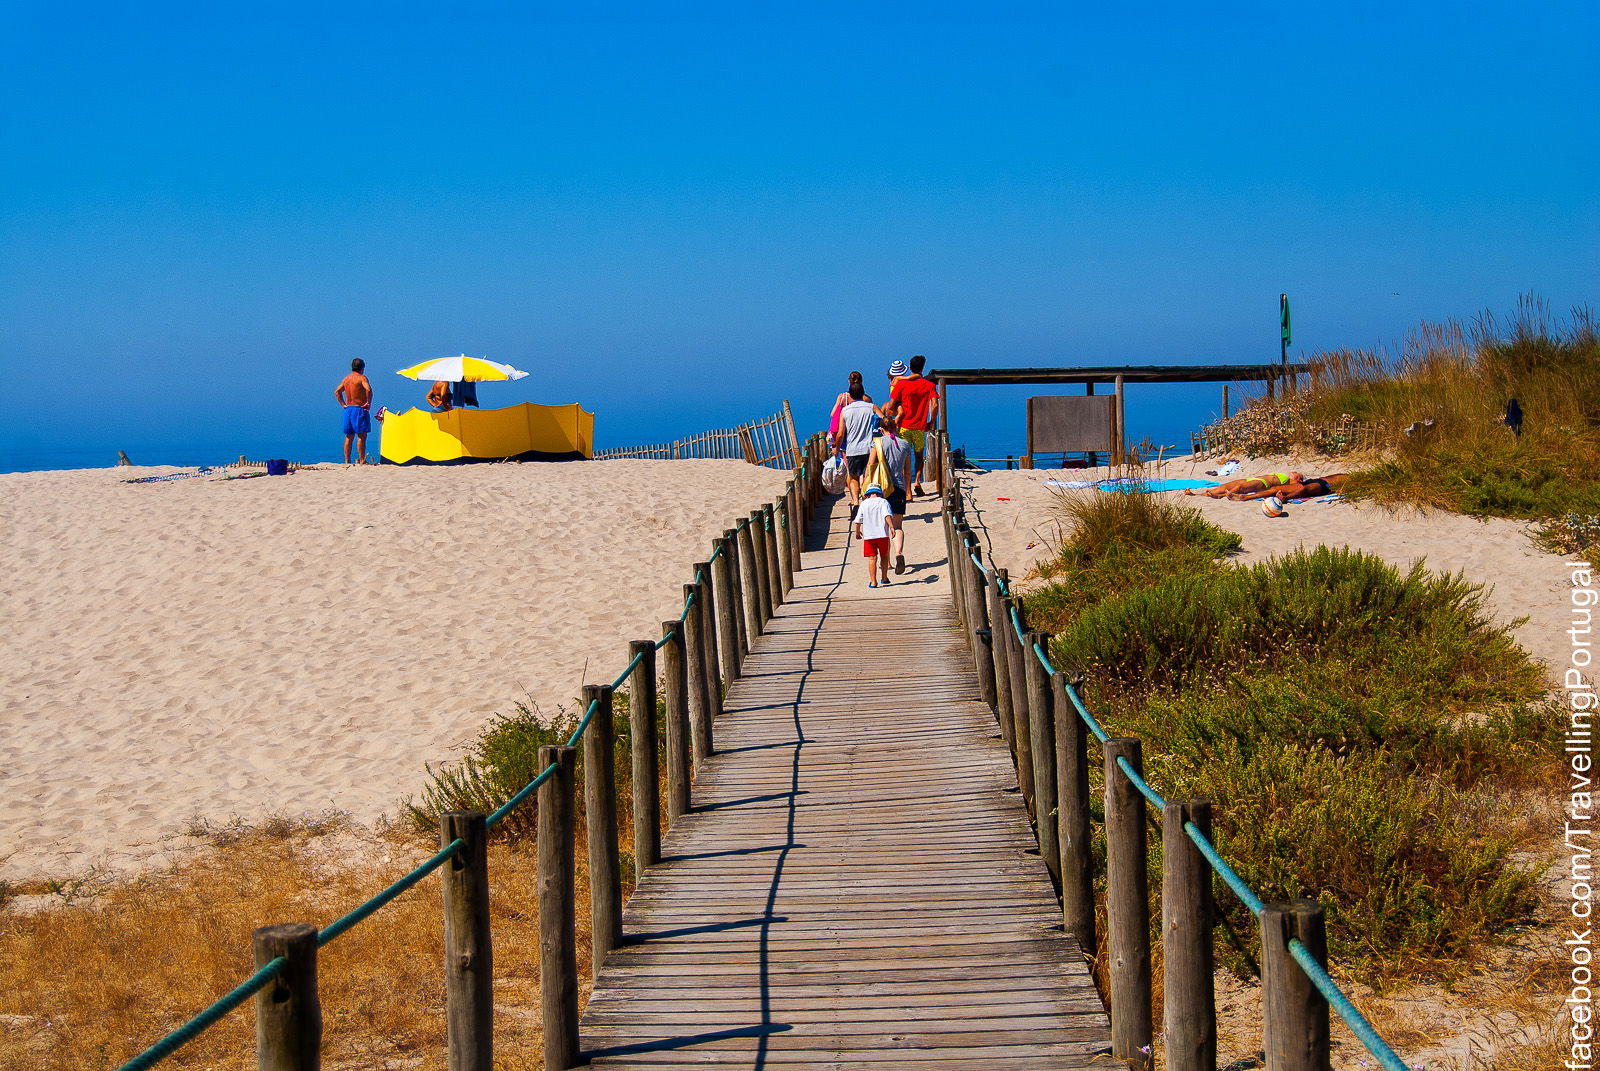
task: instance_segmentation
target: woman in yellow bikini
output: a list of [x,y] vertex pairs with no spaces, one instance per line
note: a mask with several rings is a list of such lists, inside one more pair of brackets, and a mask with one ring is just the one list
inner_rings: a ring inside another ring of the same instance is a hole
[[1184,494],[1199,495],[1215,498],[1236,498],[1243,495],[1267,491],[1291,484],[1300,484],[1304,479],[1303,473],[1295,472],[1271,473],[1261,476],[1229,481],[1210,488],[1199,490],[1186,489]]

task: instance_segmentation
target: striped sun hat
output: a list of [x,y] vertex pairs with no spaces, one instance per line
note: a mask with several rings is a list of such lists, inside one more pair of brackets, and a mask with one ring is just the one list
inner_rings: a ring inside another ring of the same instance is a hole
[[908,373],[908,369],[905,363],[899,360],[895,360],[890,366],[888,370],[888,375],[892,377],[899,377],[904,376]]

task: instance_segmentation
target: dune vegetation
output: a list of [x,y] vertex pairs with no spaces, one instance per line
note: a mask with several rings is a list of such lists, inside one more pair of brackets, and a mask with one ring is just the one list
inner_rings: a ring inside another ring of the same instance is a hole
[[[1524,919],[1534,906],[1535,869],[1517,858],[1522,832],[1504,804],[1505,794],[1540,777],[1560,731],[1556,713],[1546,704],[1541,670],[1484,611],[1479,588],[1458,577],[1397,569],[1363,552],[1317,548],[1246,567],[1226,561],[1239,540],[1180,505],[1143,495],[1103,494],[1062,499],[1068,540],[1041,570],[1048,582],[1024,597],[1029,624],[1053,633],[1052,655],[1085,673],[1087,700],[1111,733],[1142,738],[1148,777],[1169,797],[1212,800],[1218,844],[1246,881],[1268,900],[1310,895],[1326,905],[1332,956],[1356,978],[1379,985],[1461,970],[1464,954]],[[1254,928],[1238,901],[1219,886],[1218,897],[1240,935]]]

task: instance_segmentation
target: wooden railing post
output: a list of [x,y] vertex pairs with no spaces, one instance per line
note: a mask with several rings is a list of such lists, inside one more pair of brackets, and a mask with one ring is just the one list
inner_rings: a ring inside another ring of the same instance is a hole
[[1083,952],[1092,958],[1097,953],[1097,943],[1090,805],[1088,739],[1087,727],[1067,695],[1068,682],[1064,673],[1059,671],[1052,676],[1056,730],[1058,799],[1059,815],[1057,832],[1061,855],[1063,922],[1065,930],[1075,936]]
[[537,892],[540,951],[540,988],[544,1038],[544,1067],[549,1071],[565,1071],[580,1063],[577,959],[576,954],[574,796],[576,749],[564,746],[541,746],[538,753],[541,769],[555,763],[558,770],[537,789]]
[[699,592],[697,603],[700,609],[700,625],[703,653],[706,670],[708,709],[707,717],[714,721],[722,715],[722,675],[718,649],[717,594],[715,590],[713,565],[708,561],[694,564],[693,569],[697,577],[696,586]]
[[316,1071],[320,1066],[322,1023],[317,974],[317,928],[300,922],[259,927],[253,934],[254,962],[258,969],[281,955],[287,961],[279,975],[255,994],[258,1069],[262,1071]]
[[591,954],[593,973],[598,974],[609,951],[621,944],[621,881],[615,771],[614,767],[615,735],[612,689],[611,685],[585,685],[582,690],[584,708],[597,703],[595,714],[583,736],[585,806],[592,929]]
[[684,658],[687,671],[693,766],[698,771],[700,763],[712,754],[711,739],[711,713],[708,676],[705,658],[703,627],[703,597],[700,592],[700,585],[691,583],[683,586],[686,606],[684,617]]
[[660,816],[657,705],[656,649],[652,640],[638,640],[630,642],[630,662],[639,658],[629,682],[630,756],[631,760],[633,839],[636,875],[660,860]]
[[1209,839],[1211,826],[1211,807],[1208,800],[1169,801],[1162,814],[1162,905],[1164,1021],[1163,1044],[1168,1071],[1216,1071],[1217,1033],[1215,1005],[1210,866],[1183,827],[1190,821]]
[[745,612],[746,587],[741,563],[748,555],[741,542],[741,532],[737,527],[723,531],[727,542],[728,568],[730,585],[727,589],[736,632],[738,654],[735,663],[735,677],[742,675],[743,661],[749,650],[749,640]]
[[1265,903],[1260,918],[1262,949],[1262,984],[1266,1065],[1272,1071],[1328,1071],[1330,1064],[1329,1008],[1325,998],[1289,953],[1288,942],[1297,937],[1318,962],[1325,965],[1327,957],[1323,907],[1314,900],[1299,899],[1289,902]]
[[661,649],[666,700],[668,827],[676,827],[681,816],[689,812],[691,772],[687,660],[683,623],[677,620],[662,622],[664,643]]
[[1053,879],[1059,884],[1061,877],[1056,807],[1055,734],[1055,715],[1049,676],[1034,649],[1048,650],[1049,636],[1043,632],[1029,631],[1023,653],[1029,695],[1031,744],[1036,801],[1035,808],[1038,837],[1041,854]]
[[952,589],[956,596],[955,603],[959,623],[965,633],[969,625],[970,608],[967,604],[967,594],[963,586],[958,583],[961,574],[957,572],[959,538],[957,534],[958,522],[955,509],[949,501],[943,501],[940,508],[941,530],[944,538],[947,560],[950,572]]
[[774,615],[777,608],[782,604],[785,592],[782,587],[781,569],[778,557],[778,532],[773,505],[769,503],[762,508],[764,526],[767,573],[770,596],[768,620]]
[[444,911],[444,964],[445,968],[447,1063],[449,1071],[493,1071],[492,951],[489,918],[489,890],[486,855],[487,833],[483,812],[455,812],[439,815],[441,849],[459,839],[464,843],[440,872]]
[[[996,708],[1003,739],[1015,758],[1015,719],[1009,660],[1009,645],[1006,641],[1005,630],[1009,627],[1005,619],[1005,608],[999,585],[991,572],[988,587],[988,610],[990,634],[990,653],[992,658],[997,700]],[[969,534],[969,549],[976,549],[977,545]]]
[[793,587],[793,548],[789,520],[789,495],[786,493],[777,500],[774,512],[775,545],[780,583],[779,600],[787,596]]
[[1113,1057],[1148,1064],[1153,1028],[1148,903],[1148,866],[1143,797],[1120,769],[1116,759],[1123,758],[1142,777],[1141,744],[1136,738],[1113,738],[1104,744],[1105,804],[1107,851],[1107,913]]
[[[1002,610],[998,631],[1006,643],[1010,694],[1012,698],[1013,736],[1013,753],[1018,772],[1019,785],[1028,809],[1032,812],[1035,796],[1031,745],[1032,730],[1022,646],[1017,634],[1016,619],[1021,619],[1017,598],[1008,595],[1002,598]],[[1007,587],[1009,574],[1003,569],[996,569],[1000,587]],[[1017,618],[1013,618],[1013,611],[1017,611]]]
[[732,580],[733,572],[732,564],[733,542],[726,532],[721,538],[713,541],[712,576],[715,593],[716,634],[720,647],[720,664],[723,683],[730,687],[743,671],[736,620],[735,600],[737,596]]
[[967,543],[964,524],[957,537],[957,559],[952,569],[963,578],[969,592],[968,601],[970,619],[968,623],[969,638],[982,701],[993,711],[999,706],[990,634],[991,624],[988,613],[987,581],[983,573],[967,553]]
[[769,577],[764,511],[757,509],[750,514],[750,532],[752,543],[752,557],[755,603],[753,620],[756,624],[753,634],[761,634],[772,615],[773,607]]

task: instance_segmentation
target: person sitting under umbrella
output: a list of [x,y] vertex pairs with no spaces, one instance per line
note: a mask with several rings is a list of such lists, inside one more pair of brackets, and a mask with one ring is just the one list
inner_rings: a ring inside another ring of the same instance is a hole
[[426,397],[427,402],[438,412],[445,412],[452,409],[452,397],[449,380],[435,380],[432,385]]

